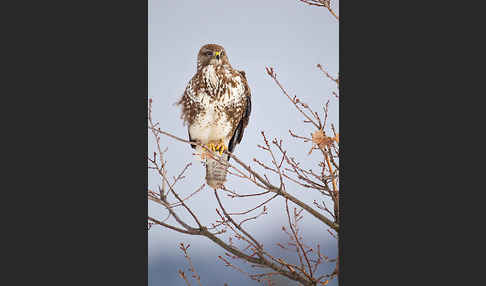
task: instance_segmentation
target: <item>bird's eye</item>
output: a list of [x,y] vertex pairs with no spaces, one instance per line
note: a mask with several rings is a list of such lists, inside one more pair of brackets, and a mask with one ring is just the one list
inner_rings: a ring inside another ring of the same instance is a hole
[[205,53],[206,56],[210,56],[213,54],[211,53],[213,52],[209,51]]

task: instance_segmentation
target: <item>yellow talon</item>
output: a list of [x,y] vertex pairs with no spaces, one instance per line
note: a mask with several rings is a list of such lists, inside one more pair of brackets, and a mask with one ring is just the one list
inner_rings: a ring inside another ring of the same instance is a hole
[[227,146],[222,142],[218,142],[220,143],[208,143],[207,145],[208,149],[214,152],[218,151],[221,156],[224,151],[228,150]]
[[223,152],[227,150],[227,148],[224,144],[220,144],[219,151],[219,152],[221,156]]

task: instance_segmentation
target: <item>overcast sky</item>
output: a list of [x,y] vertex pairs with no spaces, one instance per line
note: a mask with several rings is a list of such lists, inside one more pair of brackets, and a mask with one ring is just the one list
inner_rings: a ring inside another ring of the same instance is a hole
[[[187,138],[187,127],[182,124],[180,107],[173,105],[181,96],[188,82],[195,73],[197,53],[203,44],[214,43],[224,46],[232,66],[245,71],[252,94],[252,114],[242,142],[235,148],[235,154],[244,161],[250,163],[255,157],[264,162],[270,162],[270,158],[255,146],[262,143],[261,130],[270,138],[278,137],[284,140],[284,145],[292,156],[300,159],[309,168],[317,169],[318,154],[307,155],[311,145],[305,145],[289,136],[288,129],[308,137],[313,129],[302,122],[302,117],[265,72],[265,66],[274,67],[280,81],[291,95],[296,95],[322,114],[322,107],[329,98],[329,121],[338,128],[338,100],[332,97],[332,91],[337,91],[336,85],[325,77],[315,66],[321,63],[331,75],[337,75],[339,62],[338,23],[325,8],[311,7],[296,0],[238,1],[217,0],[207,1],[173,1],[149,0],[149,98],[153,99],[153,119],[159,121],[162,129],[180,137]],[[190,252],[204,286],[222,285],[227,282],[229,286],[248,285],[258,285],[242,274],[225,267],[217,257],[225,252],[205,238],[192,237],[159,227],[154,227],[148,232],[149,246],[149,285],[186,285],[178,276],[177,269],[188,269],[178,245],[181,241],[191,244]],[[194,163],[186,174],[186,179],[177,185],[177,189],[183,196],[192,192],[205,182],[205,171],[203,166],[193,159],[191,147],[163,136],[160,143],[168,149],[166,157],[170,177],[177,175],[188,162]],[[287,221],[283,200],[277,199],[269,204],[269,215],[262,217],[255,223],[246,225],[255,236],[269,247],[279,241],[285,242],[281,228]],[[326,255],[333,256],[337,255],[337,242],[327,234],[327,228],[306,213],[302,223],[302,229],[307,243],[313,245],[319,242]],[[189,201],[189,205],[197,212],[204,223],[214,222],[217,217],[214,193],[207,187]],[[254,206],[261,200],[223,198],[223,202],[230,211],[237,211]],[[241,193],[249,193],[256,189],[238,178],[229,176],[226,186]],[[322,198],[317,194],[299,189],[296,185],[288,184],[288,191],[306,202]],[[149,202],[149,215],[163,219],[166,212]],[[156,188],[161,179],[149,171],[149,188]],[[155,143],[149,133],[149,154],[153,153]],[[331,5],[339,15],[338,0]],[[278,179],[270,176],[277,185]],[[183,218],[189,217],[181,212]],[[334,281],[328,285],[337,285]],[[264,171],[252,164],[259,171]]]

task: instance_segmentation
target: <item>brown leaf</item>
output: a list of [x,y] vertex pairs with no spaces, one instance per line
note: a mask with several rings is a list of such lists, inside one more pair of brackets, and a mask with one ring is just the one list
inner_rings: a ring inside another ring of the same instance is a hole
[[334,139],[336,138],[333,138],[326,136],[324,131],[322,130],[318,130],[312,134],[312,140],[318,147],[322,149],[327,145],[331,145]]

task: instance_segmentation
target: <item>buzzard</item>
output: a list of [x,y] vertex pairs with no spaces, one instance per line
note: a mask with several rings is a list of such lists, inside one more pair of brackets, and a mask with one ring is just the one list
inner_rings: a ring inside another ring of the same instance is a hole
[[244,71],[233,69],[229,62],[226,51],[222,46],[214,44],[207,44],[200,48],[197,59],[197,71],[188,84],[183,95],[178,104],[182,106],[182,118],[188,126],[189,140],[204,145],[210,150],[213,157],[206,155],[205,150],[199,146],[192,145],[198,155],[206,164],[206,180],[208,185],[215,189],[221,188],[226,179],[229,157],[226,151],[233,152],[236,145],[240,143],[248,123],[251,110],[251,94]]

